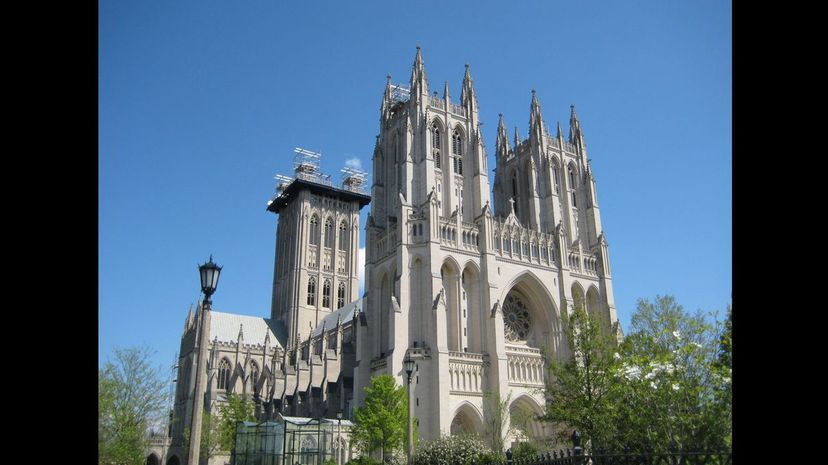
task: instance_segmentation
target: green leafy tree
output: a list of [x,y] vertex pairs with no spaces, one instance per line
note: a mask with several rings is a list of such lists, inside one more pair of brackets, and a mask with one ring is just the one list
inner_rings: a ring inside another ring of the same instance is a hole
[[370,453],[379,449],[381,454],[381,461],[386,461],[386,452],[391,451],[406,444],[407,440],[407,427],[408,403],[405,387],[397,386],[394,379],[391,375],[385,374],[372,378],[370,385],[365,387],[366,398],[363,406],[355,409],[354,418],[355,425],[352,430],[352,438],[354,442],[362,451]]
[[728,402],[729,368],[723,368],[719,362],[719,343],[723,333],[701,313],[690,315],[670,296],[656,296],[655,301],[640,300],[631,322],[631,331],[620,348],[621,375],[619,380],[616,424],[617,442],[636,449],[649,448],[665,452],[672,442],[684,450],[704,450],[724,446],[730,433],[730,406]]
[[99,415],[98,419],[99,437],[99,464],[114,465],[138,465],[144,463],[149,429],[158,427],[162,424],[168,397],[163,371],[160,367],[154,368],[149,363],[153,351],[145,347],[114,348],[114,360],[108,361],[98,373],[99,385]]
[[[227,401],[218,405],[218,412],[214,415],[205,410],[202,416],[202,424],[200,448],[200,456],[210,458],[220,454],[229,453],[235,445],[235,438],[238,421],[255,421],[255,404],[245,396],[231,393],[227,395]],[[185,449],[189,447],[190,435],[190,429],[186,428],[184,432],[184,445]]]
[[501,451],[508,436],[513,432],[514,428],[513,424],[509,422],[509,407],[511,400],[511,392],[505,399],[501,399],[499,392],[491,391],[485,391],[483,398],[483,409],[484,425],[482,437],[486,445],[493,451]]
[[[615,413],[614,386],[616,380],[617,360],[613,357],[614,347],[614,338],[603,330],[600,322],[588,315],[580,302],[576,302],[565,331],[573,357],[567,360],[553,360],[550,364],[551,378],[547,385],[547,396],[551,400],[547,405],[543,420],[566,425],[581,432],[585,444],[589,444],[593,447],[608,447],[612,437],[613,417]],[[570,429],[558,428],[560,440],[568,441]]]

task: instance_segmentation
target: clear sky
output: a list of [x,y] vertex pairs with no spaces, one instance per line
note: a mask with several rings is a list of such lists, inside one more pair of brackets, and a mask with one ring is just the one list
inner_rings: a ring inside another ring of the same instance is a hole
[[560,120],[567,135],[570,103],[576,105],[595,174],[603,224],[609,244],[616,305],[623,328],[627,328],[638,298],[671,293],[688,309],[725,310],[732,293],[732,79],[731,2],[715,0],[385,2],[114,0],[99,2],[99,324],[99,364],[110,356],[113,347],[145,344],[157,350],[156,363],[170,365],[178,348],[188,307],[200,299],[197,266],[211,255],[224,269],[213,302],[216,310],[269,317],[277,217],[264,209],[275,192],[274,174],[291,174],[294,146],[323,152],[322,169],[337,178],[347,159],[359,158],[363,167],[370,168],[386,74],[407,85],[417,45],[421,45],[431,89],[441,92],[447,80],[454,100],[459,98],[465,63],[469,63],[478,95],[490,168],[495,167],[494,152],[498,113],[503,113],[511,137],[516,125],[524,138],[528,131],[531,90],[535,89],[550,129]]

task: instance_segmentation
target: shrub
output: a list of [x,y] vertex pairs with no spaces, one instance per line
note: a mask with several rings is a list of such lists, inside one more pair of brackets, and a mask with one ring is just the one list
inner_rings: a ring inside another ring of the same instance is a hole
[[[474,436],[461,435],[459,436],[446,436],[421,444],[412,458],[413,465],[470,465],[473,459],[476,463],[491,463],[492,451],[484,444],[482,440]],[[489,462],[481,462],[486,459]]]
[[383,465],[379,460],[374,459],[367,455],[365,455],[348,461],[345,465]]
[[535,445],[529,442],[521,442],[512,448],[513,460],[528,461],[537,460],[538,450]]

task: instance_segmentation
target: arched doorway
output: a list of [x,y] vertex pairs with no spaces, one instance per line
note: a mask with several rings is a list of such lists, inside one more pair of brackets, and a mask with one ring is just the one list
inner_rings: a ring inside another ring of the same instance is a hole
[[147,458],[146,463],[146,465],[160,465],[160,460],[156,454],[155,453],[151,453]]
[[465,434],[475,434],[483,432],[483,422],[480,412],[468,402],[464,402],[457,409],[450,425],[450,432],[451,436]]
[[509,408],[511,425],[516,429],[514,442],[521,442],[528,441],[533,443],[537,447],[542,447],[547,437],[545,430],[545,425],[537,418],[543,414],[543,410],[536,400],[525,394],[520,396],[511,403]]
[[177,455],[172,455],[174,456],[169,457],[166,465],[180,465],[180,461]]

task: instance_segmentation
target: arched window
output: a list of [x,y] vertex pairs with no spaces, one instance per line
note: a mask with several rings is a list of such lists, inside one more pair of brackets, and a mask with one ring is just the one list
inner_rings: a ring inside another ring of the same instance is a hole
[[560,195],[560,189],[559,172],[557,164],[553,164],[553,173],[554,187],[556,194]]
[[331,281],[326,279],[323,286],[323,295],[322,306],[326,308],[331,308]]
[[257,384],[259,379],[259,369],[255,362],[251,361],[250,364],[250,374],[249,378],[250,386],[250,393],[255,393]]
[[571,197],[572,206],[577,208],[576,195],[576,177],[573,169],[570,165],[569,170],[569,178]]
[[337,309],[343,307],[345,304],[345,283],[341,281],[338,287],[337,300]]
[[333,248],[334,234],[333,222],[331,218],[327,218],[325,225],[325,248]]
[[188,394],[190,375],[190,371],[191,365],[189,357],[188,359],[187,357],[181,366],[181,370],[178,378],[179,386],[179,396],[182,400],[186,398]]
[[432,151],[434,159],[435,168],[441,168],[441,155],[440,151],[441,143],[441,134],[439,126],[435,121],[432,125]]
[[219,363],[218,380],[218,389],[228,389],[230,382],[230,377],[231,373],[230,368],[230,362],[225,358]]
[[307,305],[315,305],[316,283],[315,277],[311,277],[308,281],[307,294]]
[[454,130],[452,138],[452,153],[455,155],[462,155],[462,146],[460,134],[458,130]]
[[455,173],[461,175],[463,174],[462,159],[463,154],[462,141],[460,133],[458,130],[454,130],[452,137],[452,141],[453,167]]
[[348,249],[348,230],[346,222],[342,221],[339,227],[339,250],[344,251]]
[[314,214],[311,218],[310,223],[310,237],[309,241],[311,245],[319,245],[319,220],[318,216]]
[[518,215],[518,197],[517,178],[516,174],[513,173],[512,178],[512,199],[514,200],[513,205],[515,215]]

